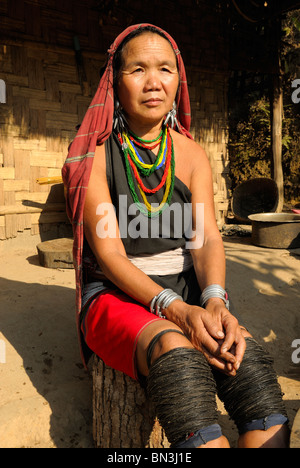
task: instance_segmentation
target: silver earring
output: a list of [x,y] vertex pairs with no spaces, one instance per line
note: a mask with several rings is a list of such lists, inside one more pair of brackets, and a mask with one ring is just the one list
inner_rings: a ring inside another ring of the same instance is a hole
[[126,118],[124,116],[122,109],[118,100],[116,100],[115,103],[114,109],[113,124],[113,128],[115,131],[116,127],[119,131],[123,131],[125,128],[125,124],[127,124]]
[[169,111],[166,117],[164,124],[167,125],[167,124],[170,120],[170,126],[173,130],[175,125],[176,125],[178,129],[179,127],[176,115],[177,113],[177,108],[176,103],[174,100],[172,109]]

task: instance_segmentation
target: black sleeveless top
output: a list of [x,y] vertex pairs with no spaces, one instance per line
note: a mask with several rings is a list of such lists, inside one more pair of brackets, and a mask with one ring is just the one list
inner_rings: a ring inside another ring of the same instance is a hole
[[[127,179],[124,155],[116,134],[112,133],[105,143],[106,163],[106,174],[113,205],[115,209],[122,241],[128,255],[153,254],[184,247],[189,238],[188,234],[191,227],[191,193],[188,187],[179,179],[175,176],[173,193],[169,206],[165,208],[159,216],[150,218],[139,210],[132,197]],[[150,277],[164,288],[172,288],[187,301],[194,304],[199,304],[200,292],[193,267],[190,270],[172,275],[151,275]],[[83,255],[83,280],[85,286],[83,292],[83,306],[95,291],[100,291],[118,288],[107,279],[99,278],[95,271],[97,266],[95,258],[85,240]],[[155,187],[160,183],[164,170],[164,166],[153,172],[150,177],[140,178],[148,188]],[[138,147],[138,153],[145,164],[153,164],[157,157],[152,151]],[[165,185],[159,191],[153,194],[147,194],[148,203],[155,203],[159,205],[164,195]],[[144,203],[136,184],[135,187],[140,203]]]
[[[106,155],[107,177],[108,183],[113,204],[116,210],[121,236],[128,255],[152,254],[166,251],[180,247],[184,247],[187,239],[185,233],[191,219],[191,192],[185,184],[175,177],[173,194],[169,207],[165,208],[161,214],[153,218],[149,218],[139,210],[132,197],[127,179],[124,156],[117,135],[113,134],[106,142]],[[143,183],[149,188],[156,187],[162,179],[164,168],[163,166],[146,178],[141,177]],[[145,164],[153,164],[157,156],[151,151],[139,147],[138,152]],[[159,205],[163,198],[165,187],[163,186],[159,191],[153,194],[147,194],[148,203]],[[135,190],[140,202],[144,203],[135,180]]]

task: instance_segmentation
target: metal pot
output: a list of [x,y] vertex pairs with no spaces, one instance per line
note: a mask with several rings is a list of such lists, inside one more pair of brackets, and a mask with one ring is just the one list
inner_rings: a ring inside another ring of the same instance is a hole
[[300,215],[292,213],[260,213],[256,214],[248,215],[252,223],[252,241],[255,245],[265,247],[287,249],[287,248],[292,249],[300,247]]
[[232,211],[235,217],[238,221],[246,224],[250,224],[248,217],[253,214],[275,212],[278,205],[278,188],[276,183],[273,179],[265,178],[255,178],[242,182],[235,190],[231,202]]

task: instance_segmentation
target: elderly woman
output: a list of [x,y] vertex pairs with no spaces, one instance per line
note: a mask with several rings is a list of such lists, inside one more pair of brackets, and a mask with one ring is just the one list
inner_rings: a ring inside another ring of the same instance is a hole
[[217,392],[240,431],[239,447],[286,447],[288,442],[287,420],[279,386],[269,358],[248,332],[230,312],[225,286],[225,258],[222,240],[215,221],[211,170],[206,153],[189,135],[190,107],[184,65],[176,44],[167,32],[148,24],[131,26],[114,41],[96,94],[74,141],[63,169],[64,182],[67,189],[67,206],[74,230],[74,257],[77,285],[77,314],[82,353],[85,362],[89,352],[94,352],[108,365],[140,381],[146,379],[149,396],[156,406],[157,415],[173,447],[229,447],[228,442],[218,425],[215,398]]

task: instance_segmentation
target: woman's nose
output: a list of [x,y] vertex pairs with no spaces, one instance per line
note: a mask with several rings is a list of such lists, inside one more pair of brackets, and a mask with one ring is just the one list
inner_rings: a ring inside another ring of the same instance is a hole
[[148,72],[146,76],[145,87],[147,91],[152,90],[156,90],[161,89],[161,82],[157,72],[153,71],[149,72]]

